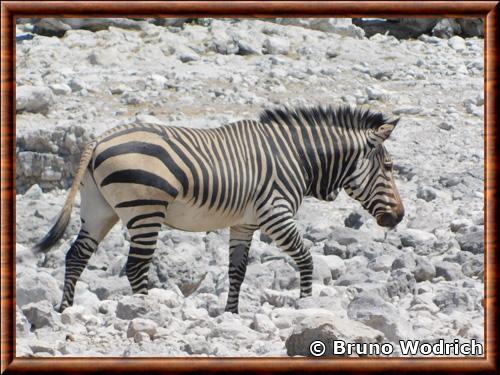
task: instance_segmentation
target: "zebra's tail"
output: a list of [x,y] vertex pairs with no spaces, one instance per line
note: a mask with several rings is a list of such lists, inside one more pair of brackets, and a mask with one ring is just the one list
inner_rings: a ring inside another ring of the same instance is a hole
[[57,220],[50,230],[32,249],[35,252],[46,252],[62,237],[68,225],[74,203],[75,197],[79,188],[80,183],[91,158],[95,147],[97,143],[97,139],[86,145],[82,154],[79,165],[69,192],[62,210],[59,215]]

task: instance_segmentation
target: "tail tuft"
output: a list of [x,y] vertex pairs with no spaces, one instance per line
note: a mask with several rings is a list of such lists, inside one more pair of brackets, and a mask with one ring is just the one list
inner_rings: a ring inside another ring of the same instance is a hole
[[94,148],[97,143],[96,139],[93,142],[89,143],[83,151],[77,171],[63,208],[56,222],[50,230],[32,249],[35,253],[48,251],[63,235],[69,223],[74,202],[79,186],[93,153]]
[[56,222],[50,230],[37,244],[33,246],[32,251],[36,253],[47,252],[50,248],[54,246],[57,241],[61,239],[70,220],[71,209],[68,214],[67,210],[63,210],[59,216]]

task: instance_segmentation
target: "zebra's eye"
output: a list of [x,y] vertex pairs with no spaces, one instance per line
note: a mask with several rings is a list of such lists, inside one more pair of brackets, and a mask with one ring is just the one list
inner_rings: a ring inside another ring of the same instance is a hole
[[387,170],[391,170],[393,166],[393,162],[391,161],[386,161],[384,162],[384,166]]

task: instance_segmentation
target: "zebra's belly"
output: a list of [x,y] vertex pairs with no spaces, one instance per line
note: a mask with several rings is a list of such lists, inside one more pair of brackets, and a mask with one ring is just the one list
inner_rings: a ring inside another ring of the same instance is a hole
[[216,230],[240,224],[253,224],[254,220],[250,211],[237,215],[227,215],[227,213],[220,212],[214,209],[210,210],[206,207],[194,207],[183,202],[175,201],[169,204],[166,213],[165,224],[173,228],[187,231],[200,232]]

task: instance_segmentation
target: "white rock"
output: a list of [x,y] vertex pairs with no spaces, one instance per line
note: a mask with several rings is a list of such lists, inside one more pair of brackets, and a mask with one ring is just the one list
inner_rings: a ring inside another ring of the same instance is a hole
[[136,318],[131,321],[128,326],[127,331],[127,337],[134,337],[139,333],[145,333],[152,339],[156,333],[158,329],[158,325],[154,321],[147,319],[140,318]]
[[418,257],[416,260],[416,266],[414,270],[414,274],[416,282],[420,282],[428,280],[432,280],[436,274],[436,270],[434,266],[431,261],[424,257]]
[[436,278],[441,276],[445,278],[445,280],[450,281],[459,279],[464,277],[463,276],[460,265],[450,262],[442,261],[435,264]]
[[120,60],[124,58],[123,54],[115,48],[107,48],[105,49],[99,49],[92,51],[88,57],[89,62],[93,65],[110,66],[115,66],[119,64]]
[[156,299],[159,303],[164,305],[170,308],[178,307],[182,302],[183,297],[179,295],[173,291],[162,289],[154,288],[148,291],[149,297]]
[[283,38],[277,37],[268,37],[264,42],[263,46],[264,48],[264,52],[267,54],[271,54],[275,55],[277,54],[281,54],[285,55],[289,53],[290,47],[290,42],[287,40]]
[[17,86],[16,89],[16,112],[23,112],[46,113],[53,102],[54,101],[52,92],[49,88],[42,86]]
[[185,63],[193,61],[197,61],[200,60],[200,56],[194,51],[190,49],[184,49],[178,53],[178,57],[181,62]]
[[16,324],[16,337],[18,338],[27,336],[30,334],[31,324],[23,313],[19,308],[16,308],[16,316],[15,320]]
[[436,236],[430,233],[416,229],[407,228],[402,230],[399,232],[401,240],[402,245],[405,246],[419,247],[420,246],[432,246],[437,240]]
[[58,320],[57,314],[56,314],[53,306],[47,301],[41,301],[39,302],[26,304],[22,308],[23,313],[26,317],[30,324],[33,329],[37,329],[45,326],[54,327]]
[[367,325],[384,333],[387,338],[391,341],[396,341],[402,339],[410,339],[414,337],[414,333],[410,322],[392,305],[385,301],[380,296],[366,292],[355,297],[349,305],[347,311],[349,318],[359,321]]
[[83,305],[74,304],[74,305],[66,308],[61,314],[61,322],[65,324],[71,325],[79,323],[86,324],[92,323],[96,324],[101,320],[95,316],[93,312],[85,306]]
[[462,37],[458,36],[452,36],[448,41],[448,45],[453,49],[457,51],[462,51],[466,49],[466,45],[464,40]]
[[59,83],[61,84],[52,84],[49,86],[52,91],[55,95],[66,95],[71,93],[72,92],[71,88],[67,85],[63,83]]
[[417,190],[417,197],[429,202],[433,200],[437,197],[437,193],[436,189],[433,188],[428,186],[419,186]]
[[299,295],[298,291],[276,291],[269,289],[264,289],[261,296],[261,304],[266,302],[273,306],[278,307],[282,307],[286,305],[293,306]]
[[369,99],[372,100],[378,100],[383,101],[388,99],[389,95],[387,91],[377,87],[371,86],[370,86],[366,88],[366,92]]
[[259,332],[269,334],[271,334],[277,331],[277,327],[267,315],[256,313],[253,318],[252,328]]
[[322,256],[322,260],[326,263],[330,271],[332,279],[334,280],[338,278],[345,273],[346,269],[346,267],[345,263],[343,259],[336,255],[329,255],[325,256]]
[[391,270],[392,265],[394,261],[394,255],[385,254],[375,258],[368,263],[367,267],[372,270],[378,272],[382,271],[383,272],[387,272]]
[[148,311],[144,298],[136,296],[126,296],[118,301],[116,312],[116,316],[121,319],[131,320],[132,319],[137,318],[147,313]]
[[22,274],[17,276],[16,285],[16,304],[21,307],[31,302],[48,301],[55,307],[60,301],[62,293],[58,283],[52,276],[45,272],[30,270],[25,270]]
[[321,284],[329,284],[332,279],[331,271],[328,265],[325,260],[324,261],[325,256],[313,254],[313,280],[317,281]]

